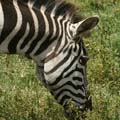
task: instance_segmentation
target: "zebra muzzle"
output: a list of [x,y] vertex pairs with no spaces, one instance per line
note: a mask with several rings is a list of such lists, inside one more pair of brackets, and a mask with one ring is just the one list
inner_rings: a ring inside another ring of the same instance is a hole
[[[87,100],[84,105],[80,107],[76,106],[73,107],[72,105],[73,109],[70,109],[72,108],[68,105],[64,107],[64,114],[67,119],[68,120],[81,120],[82,118],[82,120],[86,118],[85,112],[86,113],[89,109],[91,112],[92,108],[92,99],[90,95],[89,93],[87,99]],[[79,114],[79,118],[78,116]]]
[[92,100],[91,96],[88,96],[87,101],[85,103],[85,108],[83,109],[88,110],[92,110],[93,106],[92,108]]

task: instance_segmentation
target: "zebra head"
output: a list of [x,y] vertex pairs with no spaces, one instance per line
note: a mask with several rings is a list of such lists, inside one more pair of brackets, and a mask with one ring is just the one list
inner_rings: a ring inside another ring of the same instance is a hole
[[[77,23],[73,23],[69,24],[68,28],[65,29],[67,29],[66,36],[67,42],[65,46],[61,48],[61,49],[58,54],[56,49],[52,58],[53,59],[47,59],[44,64],[44,68],[42,68],[44,72],[41,76],[45,76],[41,79],[44,79],[43,83],[45,84],[45,85],[49,90],[58,102],[59,103],[65,107],[67,106],[69,100],[71,99],[72,101],[75,105],[80,107],[80,109],[84,109],[88,107],[88,109],[91,105],[89,106],[87,103],[88,99],[87,86],[86,67],[87,62],[88,60],[88,56],[87,51],[81,36],[80,36],[82,33],[87,31],[91,29],[97,25],[99,19],[97,16],[93,16],[86,19]],[[40,68],[38,65],[37,70],[40,74]],[[62,46],[60,44],[58,48]],[[65,41],[65,39],[62,40]],[[78,40],[73,40],[76,39]]]

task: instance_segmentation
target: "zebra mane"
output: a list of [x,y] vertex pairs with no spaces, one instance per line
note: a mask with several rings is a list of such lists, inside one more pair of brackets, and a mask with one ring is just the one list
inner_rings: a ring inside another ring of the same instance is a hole
[[74,4],[66,2],[67,1],[59,0],[19,0],[20,2],[27,3],[29,2],[34,5],[32,6],[36,9],[40,9],[42,5],[43,6],[46,8],[46,12],[49,13],[51,13],[54,8],[55,8],[54,15],[57,16],[62,16],[67,17],[68,15],[68,19],[69,19],[74,22],[76,22],[82,20],[82,17],[79,15],[78,15],[76,11],[77,11],[77,8]]

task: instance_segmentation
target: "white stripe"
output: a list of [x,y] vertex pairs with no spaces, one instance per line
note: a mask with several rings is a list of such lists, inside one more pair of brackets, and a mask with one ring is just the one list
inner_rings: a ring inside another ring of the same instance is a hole
[[40,54],[34,57],[34,59],[39,65],[40,61],[41,60],[42,60],[49,55],[51,54],[49,53],[53,53],[54,50],[57,43],[56,39],[51,45],[50,44],[48,48],[45,49],[47,50],[45,50]]
[[[33,36],[29,41],[25,47],[21,50],[23,53],[27,51],[29,48],[32,42],[36,39],[38,35],[39,27],[38,19],[35,13],[32,9],[32,3],[28,3],[28,7],[31,13],[33,19],[33,23],[35,28],[35,31]],[[29,19],[29,18],[28,17],[28,19]]]
[[59,103],[65,95],[69,96],[70,97],[74,100],[79,102],[83,104],[84,102],[85,104],[86,99],[83,99],[79,97],[79,98],[75,96],[73,96],[70,92],[66,91],[65,91],[58,97],[57,101],[58,100]]
[[63,33],[62,37],[60,41],[61,41],[61,43],[57,51],[55,52],[59,53],[59,52],[63,47],[65,43],[66,31],[65,24],[68,20],[67,16],[66,18],[62,23],[63,28],[64,29],[60,28],[63,32]]
[[56,8],[56,7],[52,10],[51,14],[51,18],[53,25],[53,33],[52,38],[55,36],[57,28],[56,29],[55,18],[54,20],[55,14],[54,15]]
[[49,34],[49,24],[47,18],[45,14],[45,10],[46,10],[45,6],[42,6],[40,10],[42,15],[44,19],[45,25],[45,32],[43,37],[41,38],[40,39],[40,40],[33,51],[32,51],[31,55],[33,56],[35,53],[39,48],[41,44],[45,41]]
[[[84,92],[80,89],[76,89],[69,85],[64,85],[63,87],[54,92],[54,95],[60,94],[58,93],[61,92],[61,91],[66,89],[74,93],[75,94],[80,94],[84,96],[86,95],[85,92],[84,90]],[[69,78],[68,77],[68,79],[69,79]],[[81,87],[82,87],[82,86],[81,85]]]
[[[49,55],[50,53],[54,51],[54,48],[55,48],[58,41],[60,37],[61,33],[61,26],[60,22],[62,18],[63,20],[63,16],[59,16],[57,20],[59,28],[54,27],[56,28],[56,31],[58,28],[59,31],[59,36],[58,34],[57,38],[53,44],[55,46],[53,47],[51,44],[48,49],[47,47],[47,50],[43,51],[40,55],[38,55],[36,59],[40,58],[43,59]],[[45,32],[45,34],[38,44],[36,48],[37,49],[39,49],[41,42],[42,41],[44,42],[46,39],[49,34],[48,32]],[[49,28],[49,24],[47,20],[47,18],[44,14],[43,10],[41,10],[43,13],[44,18],[46,26],[45,28],[49,30],[45,30],[47,31],[51,30]],[[52,15],[54,16],[54,14]],[[52,18],[54,19],[56,18]],[[46,25],[46,23],[47,23],[47,24]],[[54,28],[53,27],[53,29],[54,29]],[[53,37],[53,36],[52,35],[52,37]],[[38,62],[39,62],[39,61],[38,60]],[[44,40],[44,41],[43,41],[43,40]]]
[[[3,50],[5,51],[3,52],[8,52],[8,46],[10,42],[18,32],[20,30],[22,23],[22,19],[21,10],[20,12],[19,7],[16,0],[13,0],[13,5],[16,11],[17,15],[17,22],[15,27],[12,31],[6,38],[2,43],[1,45]],[[9,20],[8,19],[8,21],[9,21]]]
[[[77,85],[83,85],[84,84],[84,80],[83,76],[80,72],[76,71],[72,73],[69,77],[65,78],[63,76],[63,80],[62,78],[55,86],[53,86],[54,89],[58,88],[63,85],[70,81],[72,84]],[[83,80],[81,81],[77,80],[73,80],[73,77],[79,77]],[[71,69],[72,69],[72,68],[71,67]],[[73,67],[73,69],[74,69],[74,68]]]
[[[45,74],[45,78],[48,82],[48,83],[52,84],[51,83],[55,82],[56,78],[62,73],[65,68],[69,66],[71,62],[74,58],[75,57],[71,55],[71,57],[62,65],[55,71],[50,74]],[[50,71],[58,64],[60,63],[58,62],[60,62],[64,59],[67,54],[66,52],[65,56],[63,56],[62,52],[60,56],[60,53],[59,56],[56,57],[47,63],[45,63],[44,68],[45,73],[49,72]],[[74,65],[76,64],[75,62]]]
[[[47,56],[54,52],[55,47],[57,43],[57,40],[55,40],[50,46],[49,44],[49,48],[48,48],[39,55],[42,56],[41,59],[43,58],[44,60],[43,56],[47,55]],[[51,14],[50,14],[53,26],[53,33],[51,39],[55,37],[57,30],[55,20],[54,18],[55,16],[54,12],[55,14],[56,7],[52,10]]]
[[[56,45],[58,41],[60,34],[59,34],[57,39],[50,45],[49,46],[46,50],[45,50],[39,55],[35,58],[37,60],[34,60],[38,62],[41,61],[37,58],[41,58],[41,60],[48,56],[52,53],[53,53]],[[55,15],[55,11],[57,7],[57,6],[52,10],[51,14],[51,18],[53,25],[53,33],[51,39],[54,38],[55,34],[56,36],[57,29],[55,21],[55,17],[54,19]],[[58,23],[62,18],[61,16],[59,19],[58,17]],[[40,39],[40,41],[41,41],[41,40]]]
[[30,30],[30,26],[28,22],[26,28],[24,35],[23,34],[22,39],[21,37],[17,45],[17,53],[19,54],[23,54],[23,52],[20,48],[22,44],[28,35]]
[[[58,64],[63,60],[64,60],[64,58],[68,55],[67,51],[66,53],[62,54],[64,53],[61,53],[56,57],[46,63],[45,62],[45,67],[48,67],[46,68],[45,68],[45,72],[49,72],[50,71]],[[69,62],[75,57],[70,56],[72,57],[70,57],[71,60]],[[61,65],[61,67],[62,67],[62,66]]]
[[[56,57],[46,63],[45,62],[46,67],[47,67],[49,68],[45,70],[45,72],[49,72],[50,70],[54,68],[54,66],[55,66],[61,62],[63,59],[64,61],[64,59],[68,54],[70,48],[71,48],[71,43],[70,46],[68,50],[68,51],[67,51],[64,53],[62,52]],[[69,60],[67,62],[71,63],[71,62],[74,58],[75,56],[72,54],[71,53]],[[62,67],[62,66],[61,65],[61,67]]]
[[0,35],[1,37],[1,33],[4,25],[4,16],[2,6],[0,2]]
[[[55,82],[56,78],[62,73],[64,69],[70,65],[71,61],[73,61],[74,57],[75,56],[70,55],[72,56],[67,60],[67,62],[60,66],[57,70],[52,73],[48,74],[45,74],[45,78],[48,83],[53,84],[51,83]],[[50,71],[51,70],[61,61],[62,61],[63,58],[64,60],[64,56],[60,55],[62,56],[57,57],[53,59],[47,63],[45,63],[44,68],[45,73]],[[63,74],[63,78],[64,77],[71,71],[72,68],[72,70],[75,69],[75,68],[78,63],[77,59],[75,62],[68,71]],[[82,73],[79,72],[79,75],[78,72],[77,72],[73,74],[75,74],[75,76],[78,76],[82,78],[83,79],[84,79]],[[84,70],[85,68],[84,67],[80,65],[81,66],[77,66],[80,68]],[[62,83],[58,83],[58,84],[62,84],[63,81],[60,82]],[[84,83],[80,83],[78,84],[82,84]]]
[[[65,72],[63,76],[65,77],[70,71],[71,73],[71,69],[72,69],[73,70],[76,66],[74,65],[78,65],[79,70],[80,69],[83,69],[83,72],[85,70],[85,66],[83,66],[77,62],[79,61],[77,59],[76,62],[70,67],[72,68],[68,70],[69,71]],[[82,78],[83,75],[81,74],[78,75]]]
[[67,24],[67,33],[69,37],[69,39],[70,37],[73,42],[72,38],[72,35],[70,33],[70,29],[71,23],[69,21]]

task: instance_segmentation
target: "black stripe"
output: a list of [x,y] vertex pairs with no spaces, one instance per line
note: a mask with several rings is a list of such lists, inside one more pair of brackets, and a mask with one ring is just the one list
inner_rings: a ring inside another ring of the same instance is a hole
[[[66,82],[66,83],[62,85],[57,88],[54,88],[51,90],[56,91],[67,85],[69,85],[73,87],[74,89],[83,91],[84,93],[84,88],[83,90],[84,86],[85,85],[78,85],[80,84],[76,85],[74,84],[70,81]],[[51,86],[50,86],[51,88],[53,87]]]
[[39,8],[43,5],[44,7],[48,2],[48,0],[33,0],[31,1],[35,1],[34,6],[35,7],[39,9],[41,9]]
[[[61,26],[62,27],[62,33],[59,39],[57,39],[57,37],[56,38],[57,40],[58,40],[58,42],[55,48],[55,51],[57,51],[58,47],[62,40],[63,40],[62,37],[63,37],[63,31],[65,31],[65,29],[63,28],[63,26]],[[66,46],[68,42],[67,38],[65,37],[65,43],[62,48],[60,49],[59,53],[56,54],[55,57],[59,56],[59,54],[62,52],[64,53],[63,50]],[[47,58],[44,59],[46,59],[49,58],[49,60],[53,59],[53,57],[49,57],[52,56],[53,53],[48,56],[47,56]],[[57,30],[58,31],[58,30]],[[60,41],[60,42],[59,41]],[[59,44],[58,43],[59,43]]]
[[[46,51],[46,48],[52,44],[57,38],[58,40],[59,30],[60,29],[57,21],[57,17],[56,19],[53,20],[55,20],[56,28],[57,30],[54,38],[52,39],[50,39],[52,33],[50,33],[50,34],[45,41],[41,44],[39,48],[36,52],[35,55],[41,54],[45,49]],[[58,41],[61,40],[62,36],[63,35],[61,35]],[[49,28],[51,29],[50,26]],[[61,21],[62,21],[62,20],[61,19]],[[54,28],[53,27],[53,29],[54,29]],[[51,30],[50,29],[50,31],[51,31]]]
[[10,42],[8,48],[11,54],[12,53],[16,53],[16,47],[21,37],[24,35],[27,24],[28,22],[30,26],[30,31],[28,35],[24,41],[23,42],[21,46],[20,45],[20,49],[23,49],[25,46],[33,36],[35,31],[35,28],[33,23],[33,19],[30,11],[29,10],[28,6],[26,4],[24,5],[20,2],[18,2],[18,5],[22,15],[23,20],[22,18],[22,24],[21,28],[16,35]]
[[20,2],[24,3],[28,3],[29,0],[17,0]]
[[[22,22],[22,25],[19,31],[18,32],[10,42],[8,46],[9,51],[11,54],[15,54],[17,50],[16,51],[17,47],[16,49],[18,43],[20,39],[25,33],[26,27],[27,27],[26,23]],[[20,7],[18,3],[19,9],[21,6]],[[21,5],[21,4],[20,3],[20,5]],[[19,18],[18,17],[18,19],[19,19]]]
[[[72,98],[70,96],[64,95],[59,103],[59,104],[63,105],[63,104],[65,100],[68,100]],[[66,106],[67,103],[64,106]],[[68,102],[68,101],[67,101]]]
[[71,47],[68,53],[65,58],[61,61],[55,66],[54,67],[53,69],[48,72],[45,73],[48,74],[55,72],[58,68],[59,70],[59,67],[63,65],[67,62],[71,55],[71,49],[72,51]]
[[83,51],[84,56],[88,56],[87,49],[85,46],[84,42],[83,41],[82,39],[81,44],[82,46],[80,47],[84,50]]
[[35,32],[35,27],[33,23],[34,23],[33,18],[29,9],[27,5],[23,5],[19,3],[20,8],[23,18],[23,23],[25,26],[28,22],[30,26],[30,31],[27,37],[26,38],[23,42],[21,46],[20,45],[20,49],[22,49],[26,46],[33,36]]
[[[59,104],[63,105],[64,102],[67,98],[68,100],[72,98],[71,97],[67,95],[66,95],[65,96],[64,95],[59,103]],[[77,101],[72,99],[72,100],[80,105],[84,105],[84,103],[80,103]],[[66,102],[66,104],[67,104],[67,103]]]
[[[36,11],[33,7],[33,9],[37,17],[39,26],[38,34],[37,38],[33,41],[26,53],[27,54],[31,53],[34,49],[40,40],[43,36],[45,32],[45,24],[44,19],[41,13],[41,11],[40,13],[37,9]],[[33,19],[34,19],[34,18],[33,17]]]
[[57,43],[55,51],[57,51],[59,48],[61,44],[62,40],[63,41],[62,37],[63,39],[63,35],[65,31],[65,29],[63,29],[63,24],[62,23],[64,22],[64,17],[60,22],[60,26],[62,27],[58,29],[61,29],[61,35]]
[[84,74],[84,73],[83,69],[79,68],[76,66],[76,69],[73,70],[68,73],[66,73],[68,74],[63,77],[66,78],[68,77],[75,72],[80,72],[83,76]]
[[77,56],[75,56],[75,57],[68,66],[69,67],[66,67],[63,71],[60,76],[57,76],[59,77],[55,80],[56,81],[50,84],[51,85],[56,85],[62,78],[63,80],[63,77],[64,73],[70,69],[71,67],[76,61],[80,54],[79,52]]
[[76,80],[82,82],[82,78],[78,77],[74,77],[73,75],[73,80]]
[[4,18],[4,24],[3,29],[1,33],[0,40],[0,44],[4,41],[6,37],[10,34],[16,25],[17,19],[17,15],[15,9],[13,5],[12,0],[11,1],[5,0],[0,2],[2,3],[1,4],[3,8]]
[[71,42],[67,45],[69,46],[65,46],[67,47],[63,50],[63,53],[67,52],[71,44],[73,44],[73,42]]
[[[65,93],[63,92],[68,92],[75,97],[83,99],[85,99],[85,96],[81,95],[83,94],[77,93],[77,94],[73,92],[73,91],[66,88],[64,89],[62,89],[59,93],[55,95],[55,99],[58,99],[59,96],[63,94]],[[71,96],[70,95],[70,97],[71,97]]]
[[72,4],[64,2],[62,2],[57,8],[55,13],[57,17],[58,16],[61,15],[66,16],[68,13],[69,15],[68,10],[70,12],[73,7]]

